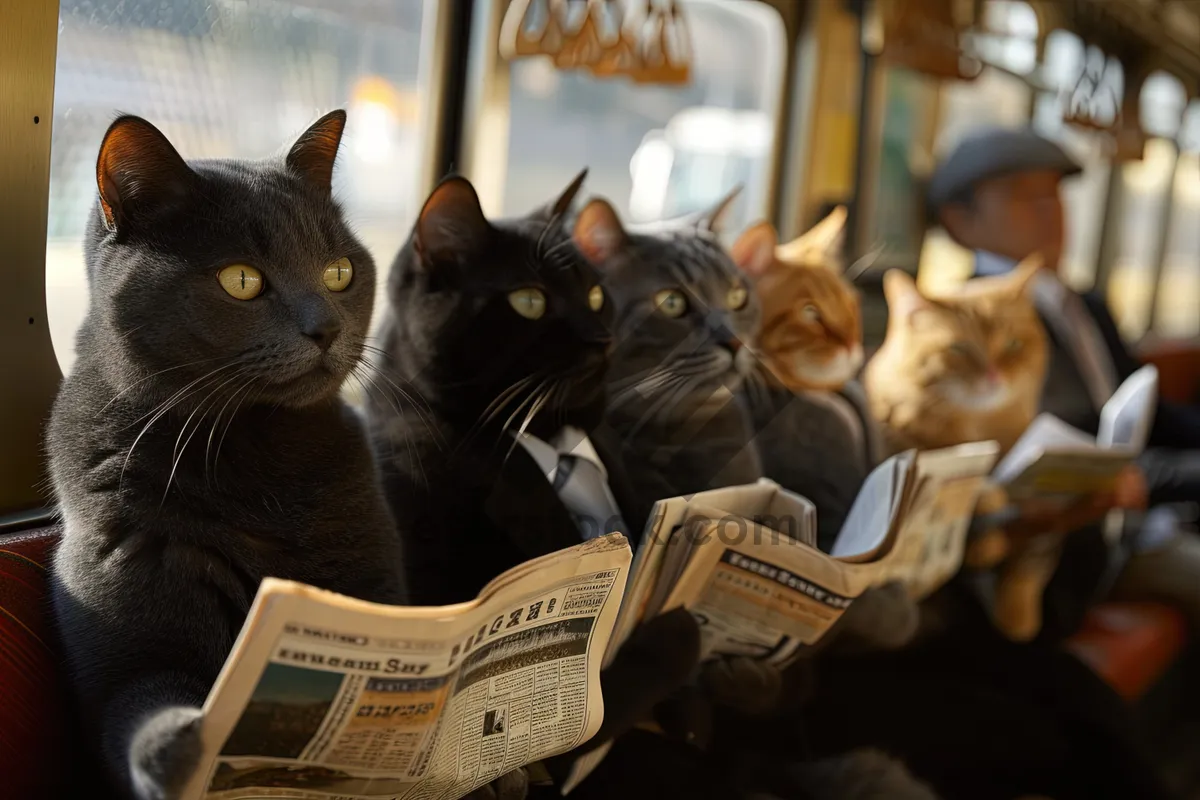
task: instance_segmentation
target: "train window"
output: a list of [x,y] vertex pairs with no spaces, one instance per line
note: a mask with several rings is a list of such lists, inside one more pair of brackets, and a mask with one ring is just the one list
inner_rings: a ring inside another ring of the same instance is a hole
[[1037,42],[1039,27],[1037,14],[1029,3],[1016,0],[989,0],[984,7],[984,23],[985,35],[976,37],[975,46],[980,55],[988,62],[1020,74],[1030,74],[1037,65]]
[[1115,318],[1125,336],[1135,339],[1145,335],[1151,328],[1156,305],[1182,302],[1174,299],[1156,302],[1161,280],[1178,281],[1180,273],[1174,270],[1170,277],[1159,272],[1160,265],[1165,266],[1164,233],[1170,234],[1168,228],[1177,173],[1177,150],[1175,138],[1179,131],[1187,95],[1179,80],[1164,73],[1157,73],[1146,78],[1140,94],[1141,124],[1149,136],[1142,159],[1121,165],[1123,195],[1108,297]]
[[[1101,245],[1111,163],[1103,135],[1066,125],[1063,120],[1064,106],[1070,102],[1081,73],[1085,70],[1098,77],[1102,75],[1102,85],[1110,91],[1100,93],[1102,99],[1119,97],[1123,89],[1123,71],[1118,61],[1106,58],[1097,48],[1087,48],[1079,37],[1069,31],[1055,30],[1047,35],[1043,59],[1043,79],[1052,88],[1036,97],[1032,123],[1034,129],[1063,146],[1085,168],[1081,175],[1064,183],[1062,193],[1066,216],[1066,244],[1060,268],[1064,280],[1079,291],[1094,288]],[[1097,110],[1101,116],[1118,113],[1114,101]]]
[[1173,338],[1200,337],[1200,226],[1195,225],[1200,216],[1200,101],[1194,101],[1188,108],[1177,136],[1180,152],[1176,164],[1172,190],[1172,209],[1164,252],[1162,271],[1155,309],[1153,329],[1159,336]]
[[718,200],[736,183],[744,184],[743,195],[734,207],[729,228],[734,229],[766,214],[773,174],[772,158],[786,62],[784,22],[775,9],[764,3],[684,0],[694,56],[691,83],[684,87],[639,86],[624,79],[597,79],[580,72],[560,71],[546,58],[525,59],[511,63],[506,177],[503,194],[503,213],[523,213],[551,197],[584,164],[590,167],[587,192],[605,196],[633,222],[651,221],[694,211]]
[[86,312],[87,296],[82,247],[85,223],[96,196],[94,165],[99,142],[116,109],[141,115],[158,125],[186,157],[261,157],[275,152],[321,113],[336,107],[347,107],[349,120],[334,187],[369,249],[383,261],[398,248],[417,199],[421,141],[417,110],[422,94],[422,65],[430,49],[420,34],[436,0],[277,0],[201,3],[190,0],[126,0],[120,3],[62,0],[55,88],[46,280],[53,343],[64,373],[73,365],[75,330]]

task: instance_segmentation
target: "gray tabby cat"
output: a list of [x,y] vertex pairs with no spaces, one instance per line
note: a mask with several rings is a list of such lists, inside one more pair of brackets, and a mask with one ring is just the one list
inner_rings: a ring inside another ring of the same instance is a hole
[[601,272],[615,309],[614,331],[616,343],[608,375],[609,403],[605,421],[621,439],[625,464],[647,510],[657,499],[756,481],[763,473],[750,441],[748,418],[735,393],[754,364],[751,350],[760,322],[760,306],[748,283],[716,238],[723,219],[737,191],[710,210],[693,218],[661,224],[643,233],[624,229],[611,204],[594,198],[580,213],[576,228],[577,245]]
[[176,797],[197,764],[200,707],[230,650],[263,577],[293,579],[373,602],[403,602],[399,541],[380,492],[371,454],[356,416],[338,397],[340,384],[359,367],[373,304],[376,272],[371,257],[347,226],[331,192],[331,177],[346,115],[336,111],[320,119],[299,138],[284,158],[261,161],[209,160],[185,162],[158,129],[138,117],[122,116],[106,132],[97,162],[99,202],[90,220],[86,245],[91,307],[77,337],[77,363],[55,402],[48,434],[50,469],[65,532],[53,568],[53,604],[84,729],[120,796],[151,800]]
[[[582,209],[576,223],[576,244],[603,273],[605,289],[614,299],[616,347],[609,372],[609,406],[605,420],[622,439],[625,464],[647,507],[657,499],[724,486],[752,483],[763,475],[748,414],[735,395],[747,375],[757,368],[752,352],[761,324],[761,305],[742,270],[715,238],[736,191],[711,210],[692,219],[666,223],[642,233],[625,230],[610,203],[595,198]],[[800,715],[810,666],[802,660],[783,673],[761,662],[738,658],[710,662],[702,667],[700,679],[711,702],[737,713],[720,713],[718,738],[753,740],[754,717]],[[768,766],[768,770],[785,775],[774,795],[829,800],[936,800],[932,792],[909,774],[903,765],[875,751],[857,751],[813,763]],[[828,640],[846,646],[893,618],[891,611],[903,590],[892,585],[855,603]],[[914,619],[906,619],[886,636],[903,642],[911,638]]]

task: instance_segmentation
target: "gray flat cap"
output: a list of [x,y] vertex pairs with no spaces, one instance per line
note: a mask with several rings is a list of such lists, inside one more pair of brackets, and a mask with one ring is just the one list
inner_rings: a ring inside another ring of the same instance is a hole
[[935,169],[929,180],[927,200],[931,209],[937,209],[980,181],[1013,173],[1035,171],[1059,171],[1065,176],[1081,173],[1082,167],[1055,143],[1044,138],[1027,128],[1017,129],[989,128],[965,137]]

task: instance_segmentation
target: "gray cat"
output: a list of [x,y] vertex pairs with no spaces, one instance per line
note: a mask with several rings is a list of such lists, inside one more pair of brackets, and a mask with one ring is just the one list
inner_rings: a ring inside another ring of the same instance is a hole
[[763,474],[756,453],[748,444],[751,438],[748,418],[735,393],[753,366],[752,346],[760,324],[761,308],[749,284],[719,243],[716,234],[736,192],[708,212],[641,232],[626,230],[607,201],[595,198],[580,212],[576,236],[579,247],[602,272],[606,291],[613,297],[615,348],[607,380],[609,396],[606,422],[621,441],[625,464],[646,508],[658,499],[719,487],[754,482]]
[[132,115],[116,119],[104,137],[97,165],[99,200],[85,242],[91,306],[78,335],[78,360],[55,402],[48,435],[51,476],[65,531],[53,568],[53,605],[84,727],[120,796],[149,800],[175,797],[197,764],[200,708],[227,656],[263,576],[293,579],[370,601],[403,602],[399,540],[382,498],[369,448],[355,416],[338,397],[340,384],[359,367],[376,287],[374,261],[346,225],[331,192],[331,176],[346,117],[338,110],[320,119],[299,138],[284,158],[261,161],[210,160],[185,162],[155,126]]

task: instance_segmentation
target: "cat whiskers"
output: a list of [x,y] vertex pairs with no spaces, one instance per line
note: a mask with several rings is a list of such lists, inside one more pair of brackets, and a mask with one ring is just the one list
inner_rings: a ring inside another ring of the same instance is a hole
[[[442,443],[440,435],[436,434],[418,407],[406,393],[392,382],[388,381],[395,391],[377,379],[387,380],[386,376],[361,361],[349,374],[360,382],[365,393],[378,392],[392,408],[397,418],[405,417],[403,406],[411,408],[436,440],[439,447]],[[410,473],[420,472],[422,482],[428,487],[428,478],[418,450],[414,447],[406,426],[401,426],[409,459]]]
[[[250,365],[243,365],[241,369],[235,372],[232,376],[228,376],[222,381],[210,390],[186,419],[181,427],[174,446],[172,465],[160,504],[160,508],[164,504],[179,464],[188,445],[199,430],[207,414],[209,400],[225,386],[240,378],[253,369]],[[196,414],[201,415],[185,441],[183,437]],[[207,480],[207,451],[206,453],[206,482]]]
[[[522,423],[512,438],[513,440],[503,461],[507,462],[519,441],[520,437],[524,435],[530,423],[558,390],[562,379],[545,379],[539,384],[537,389],[530,395],[531,403]],[[516,416],[515,412],[504,427],[508,430],[512,420]]]
[[[233,410],[226,425],[225,431],[226,433],[250,388],[258,380],[258,376],[252,376],[232,392],[221,407],[213,421],[207,440],[205,454],[205,466],[206,484],[209,480],[208,474],[209,460],[214,436],[226,409],[232,403],[241,396]],[[217,452],[211,461],[213,480],[217,478],[217,463],[220,451],[220,444],[224,439],[224,433],[219,441]]]
[[131,427],[141,421],[149,418],[133,441],[126,455],[119,480],[119,487],[123,487],[123,479],[133,453],[141,439],[159,419],[190,396],[206,389],[209,381],[213,380],[226,369],[235,366],[239,363],[235,360],[223,365],[190,382],[157,406],[150,412],[131,423],[126,428]]
[[118,399],[123,395],[137,386],[169,372],[200,364],[217,360],[215,356],[214,358],[202,359],[173,366],[155,372],[149,375],[135,381],[119,391],[97,412],[97,416],[106,410]]

